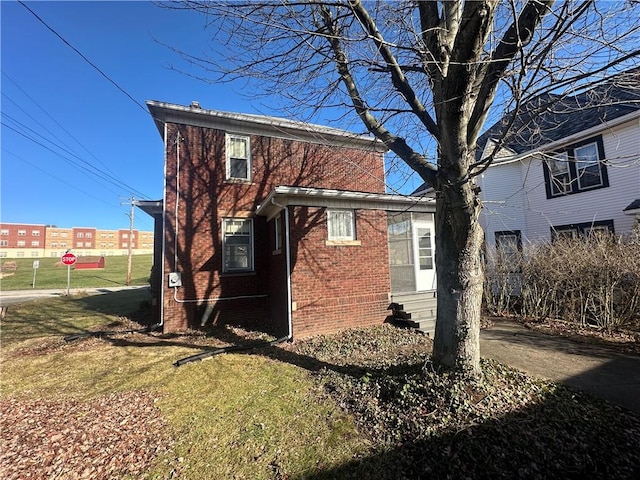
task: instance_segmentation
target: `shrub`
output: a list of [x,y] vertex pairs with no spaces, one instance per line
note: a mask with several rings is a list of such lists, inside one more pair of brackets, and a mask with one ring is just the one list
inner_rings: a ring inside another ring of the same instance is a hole
[[528,246],[523,255],[506,257],[498,253],[487,257],[487,271],[485,287],[485,306],[493,314],[519,314],[530,319],[560,318],[583,325],[591,325],[611,331],[622,328],[640,329],[640,244],[635,237],[617,238],[607,234],[594,234],[586,237],[574,238],[561,238],[551,243]]

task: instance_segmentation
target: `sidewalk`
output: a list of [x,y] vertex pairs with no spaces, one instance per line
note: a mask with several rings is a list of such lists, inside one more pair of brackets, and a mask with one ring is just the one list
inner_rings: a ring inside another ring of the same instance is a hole
[[496,319],[493,326],[481,331],[481,356],[494,359],[518,369],[533,376],[547,379],[580,389],[597,397],[608,400],[630,410],[640,412],[640,357],[618,353],[615,349],[604,346],[581,343],[576,342],[568,338],[549,335],[528,329],[517,323],[508,320]]
[[[56,289],[38,289],[16,290],[0,291],[0,304],[6,305],[28,301],[48,297],[67,296],[67,288],[58,288]],[[71,296],[80,294],[91,295],[97,295],[126,290],[132,290],[145,288],[149,288],[149,285],[137,286],[125,286],[109,287],[87,288],[71,288],[69,292]]]

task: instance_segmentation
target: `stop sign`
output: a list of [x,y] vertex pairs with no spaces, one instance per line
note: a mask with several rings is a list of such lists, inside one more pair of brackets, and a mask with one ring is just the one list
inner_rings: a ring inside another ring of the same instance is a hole
[[62,254],[61,260],[63,264],[68,265],[72,265],[76,263],[77,259],[76,255],[70,252],[68,252],[63,255]]

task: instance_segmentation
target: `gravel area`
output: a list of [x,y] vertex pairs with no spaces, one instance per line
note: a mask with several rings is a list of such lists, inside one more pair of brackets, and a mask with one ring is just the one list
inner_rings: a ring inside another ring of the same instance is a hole
[[144,478],[154,458],[170,450],[171,442],[166,433],[165,424],[155,404],[155,398],[148,393],[136,391],[106,395],[87,401],[72,399],[62,399],[38,401],[22,398],[6,398],[0,400],[0,478],[5,480],[22,479],[113,479],[129,476],[136,478]]

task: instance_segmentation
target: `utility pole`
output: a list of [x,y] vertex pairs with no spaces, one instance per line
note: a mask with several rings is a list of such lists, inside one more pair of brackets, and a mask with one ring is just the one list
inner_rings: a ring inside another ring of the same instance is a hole
[[134,226],[134,214],[135,198],[133,195],[131,198],[131,207],[129,216],[130,220],[129,234],[128,243],[128,255],[127,268],[126,285],[130,287],[131,281],[132,259],[132,252],[134,237],[133,238]]

